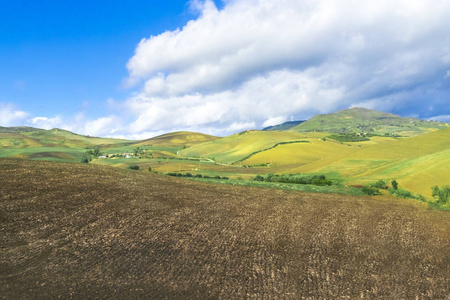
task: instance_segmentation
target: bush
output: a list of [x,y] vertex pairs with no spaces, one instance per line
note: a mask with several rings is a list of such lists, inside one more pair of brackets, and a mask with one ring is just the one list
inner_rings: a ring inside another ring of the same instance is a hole
[[257,175],[252,179],[255,181],[264,181],[264,179],[261,175]]
[[81,163],[89,163],[91,161],[91,157],[87,155],[84,155],[81,159]]
[[201,178],[204,177],[200,174],[197,174],[193,177],[197,178]]
[[399,189],[398,188],[398,182],[396,180],[392,180],[394,181],[391,181],[392,188],[395,190]]
[[150,172],[152,172],[152,169],[149,165],[148,170]]
[[127,167],[129,168],[127,169],[132,170],[139,170],[139,166],[137,165],[131,165]]
[[394,189],[394,188],[389,191],[391,195],[393,194],[398,197],[403,198],[416,198],[412,193],[406,190],[402,189]]
[[436,204],[440,206],[450,204],[450,185],[449,187],[448,185],[441,188],[440,188],[437,186],[433,187],[432,190],[432,195],[435,199]]
[[361,189],[364,194],[372,196],[375,195],[381,195],[381,192],[376,188],[368,186],[363,186],[362,189]]
[[379,180],[370,186],[380,189],[388,189],[388,186],[386,181],[382,180]]

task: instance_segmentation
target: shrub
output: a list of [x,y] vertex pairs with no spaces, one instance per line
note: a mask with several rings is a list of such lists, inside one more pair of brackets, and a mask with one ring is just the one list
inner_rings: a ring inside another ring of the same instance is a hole
[[150,172],[152,172],[152,169],[149,165],[148,170]]
[[416,198],[412,193],[406,190],[402,189],[394,189],[394,188],[389,191],[391,195],[392,194],[393,194],[398,197],[403,198]]
[[436,200],[436,204],[441,205],[443,205],[450,204],[450,185],[449,187],[448,185],[441,188],[440,188],[437,186],[433,187],[432,190],[432,195]]
[[201,178],[204,177],[200,174],[197,174],[193,177],[197,178]]
[[363,186],[362,189],[361,189],[364,194],[372,196],[375,195],[381,195],[381,192],[376,188],[368,186]]
[[81,163],[89,163],[91,161],[91,157],[87,155],[84,155],[81,159]]
[[128,168],[130,170],[139,170],[139,166],[137,165],[129,165]]
[[183,176],[188,177],[192,177],[192,174],[191,173],[187,173]]
[[394,181],[391,181],[392,188],[395,190],[399,189],[398,188],[398,182],[396,180],[392,180]]
[[388,189],[388,186],[386,181],[382,180],[379,180],[370,186],[380,189]]
[[257,175],[252,179],[255,181],[264,181],[264,179],[261,175]]

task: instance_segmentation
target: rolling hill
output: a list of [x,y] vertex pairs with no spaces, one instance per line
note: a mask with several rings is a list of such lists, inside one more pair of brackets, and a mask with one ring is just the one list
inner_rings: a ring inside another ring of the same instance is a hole
[[338,156],[331,155],[288,171],[293,173],[328,172],[338,172],[350,183],[361,183],[366,184],[380,179],[387,180],[396,179],[402,187],[425,196],[431,196],[431,187],[435,185],[448,185],[450,181],[450,128],[443,130],[437,131],[405,139],[396,139],[383,143],[373,144],[366,147],[356,148],[352,151]]
[[213,141],[200,144],[181,151],[179,154],[184,157],[200,157],[209,158],[221,163],[225,163],[229,164],[237,162],[241,160],[252,153],[272,147],[277,143],[291,141],[300,141],[312,136],[317,136],[322,134],[306,133],[302,133],[283,131],[265,131],[249,130]]
[[66,130],[58,129],[47,130],[29,127],[2,127],[0,130],[0,157],[6,157],[27,159],[48,160],[54,160],[72,162],[78,162],[87,148],[104,147],[107,145],[121,145],[130,141],[124,140],[93,137],[76,134]]
[[173,132],[165,134],[159,136],[144,140],[132,144],[136,146],[147,145],[157,146],[172,147],[182,147],[184,146],[189,147],[194,145],[216,140],[221,138],[215,136],[194,132],[182,131],[177,132]]
[[289,121],[278,125],[270,126],[266,127],[261,130],[266,131],[271,131],[280,130],[278,131],[288,130],[306,121]]
[[405,118],[393,114],[381,112],[364,108],[351,108],[333,113],[316,115],[307,121],[290,129],[299,132],[307,132],[311,131],[335,133],[349,133],[353,132],[364,133],[371,133],[383,135],[388,134],[396,134],[404,136],[413,136],[439,129],[447,128],[448,124],[442,122],[428,121],[411,118]]

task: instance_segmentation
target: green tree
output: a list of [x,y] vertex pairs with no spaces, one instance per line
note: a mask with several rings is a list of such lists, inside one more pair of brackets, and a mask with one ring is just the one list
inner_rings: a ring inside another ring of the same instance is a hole
[[433,187],[432,190],[432,196],[436,199],[436,203],[439,205],[445,205],[450,203],[450,185],[449,187],[448,185],[441,188],[440,188],[437,186]]
[[398,182],[396,180],[392,180],[394,181],[391,181],[392,188],[395,190],[399,189],[398,188]]
[[91,157],[88,155],[83,155],[81,159],[81,163],[89,163],[91,161]]

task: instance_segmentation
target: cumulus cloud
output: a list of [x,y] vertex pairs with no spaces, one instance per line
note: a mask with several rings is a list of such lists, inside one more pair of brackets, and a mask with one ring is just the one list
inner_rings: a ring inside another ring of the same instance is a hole
[[64,126],[60,117],[57,116],[52,118],[44,117],[36,117],[31,119],[29,123],[34,127],[45,129],[49,129],[56,128],[63,126]]
[[0,103],[0,126],[15,126],[22,125],[23,123],[29,115],[27,112],[22,111],[18,110],[11,104]]
[[104,117],[91,121],[86,121],[84,124],[84,128],[80,130],[85,134],[93,136],[109,136],[113,135],[120,130],[121,125],[117,117],[113,116]]
[[[417,113],[422,117],[432,117],[437,111],[423,109],[431,102],[448,94],[449,82],[445,78],[450,65],[450,2],[443,0],[434,1],[432,6],[428,0],[407,1],[403,0],[346,0],[337,2],[333,0],[302,1],[292,0],[227,0],[222,10],[218,10],[212,1],[190,1],[191,8],[199,11],[199,17],[187,23],[183,28],[142,39],[128,63],[129,82],[142,84],[142,89],[123,104],[136,118],[129,129],[135,134],[146,131],[153,132],[181,127],[226,133],[229,129],[244,128],[235,124],[260,127],[282,120],[307,118],[315,114],[358,105],[405,114]],[[434,105],[440,110],[445,106]],[[450,113],[448,106],[445,113]]]

